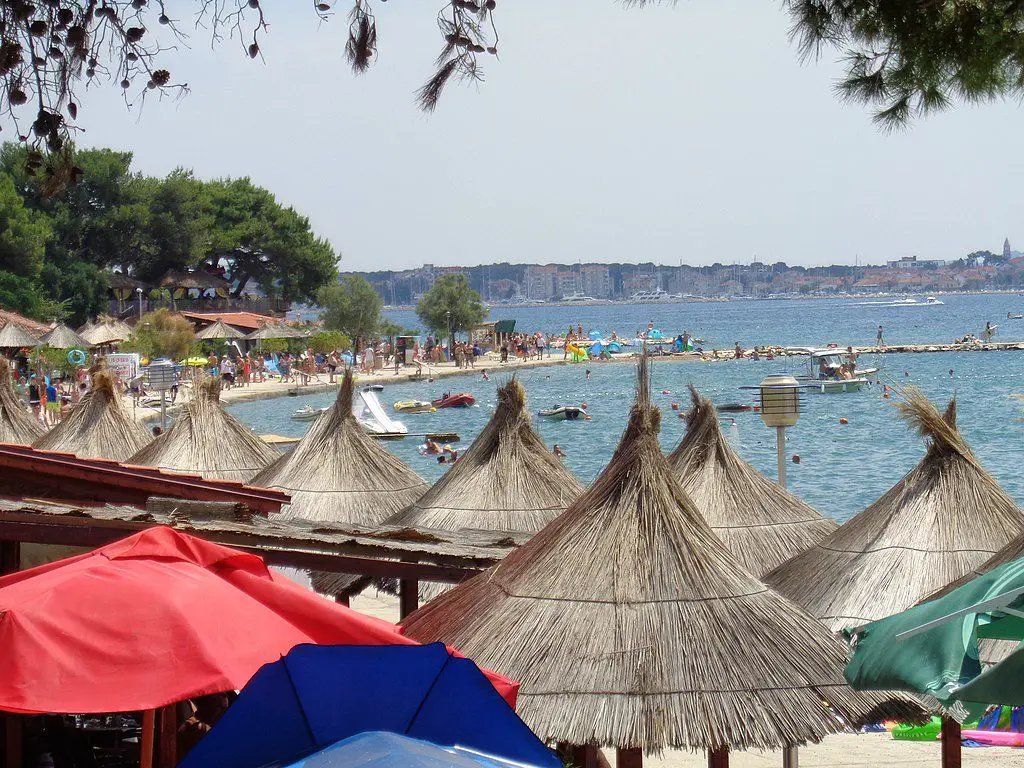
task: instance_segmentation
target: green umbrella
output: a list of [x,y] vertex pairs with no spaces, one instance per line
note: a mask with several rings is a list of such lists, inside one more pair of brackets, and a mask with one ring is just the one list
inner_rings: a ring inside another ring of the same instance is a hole
[[937,599],[921,604],[895,615],[849,631],[855,649],[846,668],[846,679],[857,690],[902,690],[930,696],[959,715],[979,715],[988,704],[1014,704],[1003,700],[1004,696],[1024,699],[1021,694],[1023,677],[1013,672],[1024,670],[1024,659],[1020,650],[982,675],[978,639],[1024,640],[1024,557],[1007,563],[978,577]]

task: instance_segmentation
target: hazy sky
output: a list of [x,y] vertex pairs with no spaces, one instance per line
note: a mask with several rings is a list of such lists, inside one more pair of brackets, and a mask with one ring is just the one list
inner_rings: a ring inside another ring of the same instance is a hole
[[466,265],[497,261],[656,261],[669,264],[784,260],[791,263],[876,262],[905,255],[952,259],[979,248],[999,249],[1005,236],[1024,247],[1024,229],[1019,220],[1022,159],[1019,143],[1024,114],[1015,104],[955,108],[897,135],[881,134],[863,107],[840,104],[831,91],[839,70],[832,59],[802,65],[787,38],[788,19],[775,2],[685,0],[675,5],[629,10],[610,0],[497,0],[501,59],[486,61],[487,81],[480,87],[450,84],[433,116],[416,110],[413,93],[429,75],[441,42],[433,21],[440,2],[377,2],[380,58],[369,74],[354,77],[342,58],[347,23],[343,16],[319,26],[308,3],[264,0],[271,28],[261,44],[267,63],[247,59],[238,41],[226,41],[213,53],[202,30],[193,32],[189,54],[163,58],[175,81],[188,81],[193,91],[179,103],[150,101],[142,112],[127,112],[115,87],[89,90],[79,119],[89,130],[78,143],[132,150],[140,171],[162,175],[177,166],[192,167],[199,177],[249,176],[304,213],[342,255],[341,269],[400,269],[425,263]]

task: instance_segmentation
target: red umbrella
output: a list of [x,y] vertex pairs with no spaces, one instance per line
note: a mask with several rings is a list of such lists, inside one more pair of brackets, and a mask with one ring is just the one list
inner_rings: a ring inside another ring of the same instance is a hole
[[[268,569],[260,557],[218,545],[159,526],[77,557],[0,578],[0,710],[28,713],[83,713],[149,710],[205,694],[241,689],[257,670],[302,643],[373,645],[418,643],[401,635],[394,625],[358,613],[320,597]],[[487,673],[497,690],[514,706],[518,685],[497,674]]]

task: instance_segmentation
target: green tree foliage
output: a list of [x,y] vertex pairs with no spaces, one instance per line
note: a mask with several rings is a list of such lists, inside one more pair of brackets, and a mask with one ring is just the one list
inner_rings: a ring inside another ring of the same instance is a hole
[[313,235],[307,219],[277,203],[272,194],[245,179],[204,182],[181,168],[161,179],[131,173],[132,154],[104,149],[75,150],[73,156],[80,175],[54,195],[29,172],[29,152],[23,145],[8,143],[0,151],[0,301],[2,305],[41,319],[63,317],[75,326],[108,308],[108,270],[114,267],[141,280],[155,283],[170,270],[226,269],[228,279],[238,279],[236,294],[241,292],[249,276],[255,279],[268,296],[301,301],[312,300],[318,288],[336,278],[336,255],[329,244]]
[[319,288],[335,278],[337,257],[329,244],[313,235],[308,220],[289,207],[282,207],[270,192],[254,185],[248,178],[215,181],[208,186],[214,218],[211,266],[214,258],[226,266],[226,278],[236,281],[235,294],[240,293],[249,279],[255,279],[265,293],[288,299],[305,299],[313,296]]
[[486,315],[486,310],[478,293],[471,288],[465,274],[461,273],[451,273],[440,276],[418,302],[416,309],[417,315],[426,326],[435,332],[451,335],[459,331],[467,331],[478,326]]
[[178,360],[187,358],[197,346],[192,325],[184,318],[164,308],[142,315],[126,347],[131,351],[135,351],[148,358],[167,357]]
[[847,76],[836,86],[840,96],[875,107],[875,120],[885,127],[898,127],[915,118],[946,108],[955,100],[974,102],[1009,97],[1019,98],[1024,92],[1024,5],[1013,0],[922,2],[915,0],[786,0],[793,20],[793,33],[804,55],[815,56],[826,46],[843,50]]
[[352,275],[344,278],[340,283],[325,286],[317,293],[317,302],[324,310],[322,318],[326,329],[341,331],[358,343],[376,334],[380,321],[380,313],[384,302],[370,284],[361,276]]
[[308,338],[308,346],[314,353],[325,354],[334,351],[351,349],[352,341],[347,335],[340,331],[321,331]]

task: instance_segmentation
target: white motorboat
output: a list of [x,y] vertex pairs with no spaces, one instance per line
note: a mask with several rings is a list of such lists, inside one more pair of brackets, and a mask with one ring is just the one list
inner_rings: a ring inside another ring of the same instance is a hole
[[828,394],[851,392],[859,391],[873,380],[877,379],[878,368],[855,368],[852,378],[844,370],[843,353],[838,349],[821,349],[811,351],[807,359],[806,373],[796,377],[807,391]]
[[327,408],[313,408],[312,406],[306,405],[294,412],[291,417],[292,420],[301,421],[313,421],[329,409]]
[[379,394],[384,389],[382,385],[369,385],[361,388],[357,393],[353,401],[353,414],[362,427],[369,433],[379,435],[404,435],[408,433],[408,429],[405,424],[389,416],[386,410],[379,400]]

